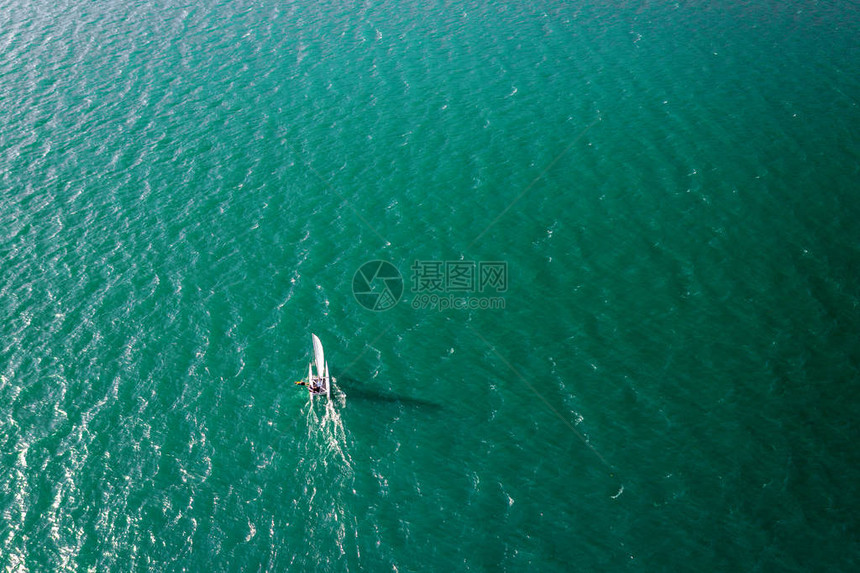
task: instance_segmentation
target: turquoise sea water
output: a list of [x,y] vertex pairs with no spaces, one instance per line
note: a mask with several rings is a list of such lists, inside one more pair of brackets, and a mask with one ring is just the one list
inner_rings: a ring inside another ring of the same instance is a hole
[[[860,496],[860,308],[860,9],[855,2],[449,2],[2,2],[0,8],[0,568],[6,571],[618,571],[847,571],[857,569]],[[411,282],[414,261],[504,261],[509,275],[502,308],[423,309]],[[384,313],[366,310],[351,293],[355,270],[375,258],[395,264],[406,282],[402,300]],[[306,374],[311,330],[322,338],[337,384],[331,406],[292,384]]]

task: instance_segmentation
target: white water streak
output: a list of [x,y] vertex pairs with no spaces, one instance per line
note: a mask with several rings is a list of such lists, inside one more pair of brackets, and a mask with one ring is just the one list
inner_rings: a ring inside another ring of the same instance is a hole
[[309,558],[312,562],[316,559],[331,558],[326,552],[318,553],[317,547],[323,547],[334,539],[342,557],[358,556],[357,540],[351,547],[348,539],[356,540],[354,533],[358,526],[357,518],[349,509],[345,496],[353,492],[355,478],[354,463],[349,451],[350,436],[343,423],[339,409],[345,405],[345,396],[339,392],[332,399],[310,398],[306,413],[308,435],[300,471],[307,482],[301,502],[308,517]]

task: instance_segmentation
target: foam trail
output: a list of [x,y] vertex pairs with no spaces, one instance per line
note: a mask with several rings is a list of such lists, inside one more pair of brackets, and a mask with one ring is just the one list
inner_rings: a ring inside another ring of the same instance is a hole
[[349,562],[354,562],[360,556],[357,543],[350,544],[348,533],[357,530],[357,517],[349,511],[346,496],[353,494],[355,477],[353,461],[349,451],[350,436],[343,423],[338,407],[345,405],[345,397],[341,392],[329,399],[310,398],[306,410],[306,417],[308,434],[299,468],[303,479],[307,480],[300,503],[301,509],[307,517],[307,542],[308,552],[305,556],[309,565],[319,566],[326,559],[332,559],[331,548],[333,543],[339,548],[338,567],[349,570]]

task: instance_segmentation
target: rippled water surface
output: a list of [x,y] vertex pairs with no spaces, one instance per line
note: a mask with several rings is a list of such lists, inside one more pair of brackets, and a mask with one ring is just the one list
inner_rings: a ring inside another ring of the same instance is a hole
[[[257,570],[376,571],[853,570],[858,562],[860,331],[860,58],[857,5],[847,2],[729,2],[716,8],[693,2],[150,2],[55,3],[0,0],[0,568],[7,571]],[[414,261],[502,262],[508,266],[506,291],[451,290],[464,307],[440,309],[423,296]],[[352,295],[355,270],[374,258],[395,264],[405,282],[401,302],[384,312],[367,311]],[[322,338],[337,383],[332,401],[311,400],[295,382],[305,374],[312,330]]]

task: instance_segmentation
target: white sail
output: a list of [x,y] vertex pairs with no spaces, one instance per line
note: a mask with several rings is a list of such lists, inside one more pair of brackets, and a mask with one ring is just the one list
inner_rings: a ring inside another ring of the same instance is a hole
[[327,361],[325,364],[325,381],[327,398],[330,399],[331,378],[330,378],[328,366]]
[[324,377],[325,362],[323,348],[321,342],[317,336],[312,333],[312,339],[315,359],[317,375],[320,378]]
[[312,364],[309,361],[308,387],[310,389],[313,385]]

